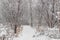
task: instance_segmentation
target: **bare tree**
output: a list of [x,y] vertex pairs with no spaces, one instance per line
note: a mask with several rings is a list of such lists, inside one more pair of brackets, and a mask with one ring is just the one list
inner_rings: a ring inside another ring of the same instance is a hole
[[31,24],[31,28],[33,26],[33,22],[32,13],[32,0],[29,1],[30,5],[30,12]]
[[[46,17],[46,21],[49,27],[52,27],[50,28],[54,27],[55,24],[57,20],[56,21],[56,16],[53,14],[55,14],[54,9],[55,1],[53,0],[52,4],[53,2],[52,6],[52,11],[50,11],[51,9],[47,8],[46,10],[47,16]],[[46,6],[50,7],[48,5]],[[46,3],[48,4],[50,3]]]
[[24,10],[20,8],[21,6],[21,4],[22,0],[6,0],[9,2],[5,2],[1,3],[3,4],[2,8],[3,6],[2,10],[4,11],[2,13],[4,20],[5,23],[10,23],[10,24],[15,26],[13,27],[15,31],[16,34],[17,32],[17,30],[21,30],[17,28],[20,28],[21,27],[22,15],[22,10]]

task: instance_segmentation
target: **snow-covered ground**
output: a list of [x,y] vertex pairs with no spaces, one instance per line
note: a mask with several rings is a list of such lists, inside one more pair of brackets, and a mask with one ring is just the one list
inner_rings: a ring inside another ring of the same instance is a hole
[[35,29],[31,28],[30,26],[24,25],[23,27],[23,31],[20,33],[18,37],[14,37],[13,40],[60,40],[60,39],[57,39],[51,38],[45,35],[36,36],[37,34],[39,34],[38,32],[36,35],[36,33]]
[[[22,32],[19,33],[18,35],[18,37],[15,36],[15,35],[12,34],[13,33],[13,30],[10,27],[9,28],[7,28],[8,26],[2,24],[0,24],[0,38],[1,36],[7,35],[7,32],[11,33],[11,35],[10,34],[7,36],[8,40],[60,40],[60,38],[56,38],[56,37],[58,37],[58,35],[60,35],[58,31],[59,29],[56,28],[48,28],[46,31],[44,30],[44,32],[41,33],[41,32],[37,32],[35,28],[32,28],[31,26],[28,25],[24,25],[22,26],[23,28]],[[12,37],[11,35],[13,35]],[[51,34],[53,34],[51,35]],[[11,32],[12,32],[12,33]],[[55,37],[55,38],[54,38]]]
[[23,26],[23,30],[22,33],[20,33],[18,38],[14,38],[14,40],[33,40],[33,38],[32,38],[35,33],[33,29],[29,26]]

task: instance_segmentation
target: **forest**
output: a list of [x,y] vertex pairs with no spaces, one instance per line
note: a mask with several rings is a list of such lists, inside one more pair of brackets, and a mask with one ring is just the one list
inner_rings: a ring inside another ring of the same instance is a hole
[[[23,35],[24,34],[25,36],[25,33],[23,33],[22,32],[25,32],[26,29],[26,34],[29,35],[27,34],[31,35],[28,33],[32,33],[33,35],[33,36],[34,40],[54,40],[52,39],[48,39],[50,38],[54,38],[55,39],[56,38],[58,40],[60,37],[60,0],[0,0],[0,40],[16,40],[12,38],[14,38],[19,36],[21,32],[21,34]],[[47,39],[42,39],[41,37],[34,38],[36,37],[37,36],[41,36],[42,35],[46,35],[42,37],[49,36],[47,37],[45,38]],[[23,39],[16,39],[19,40],[26,40],[22,38]],[[28,40],[33,40],[33,39],[25,39]],[[36,39],[39,38],[41,39]],[[34,33],[33,31],[34,29]]]

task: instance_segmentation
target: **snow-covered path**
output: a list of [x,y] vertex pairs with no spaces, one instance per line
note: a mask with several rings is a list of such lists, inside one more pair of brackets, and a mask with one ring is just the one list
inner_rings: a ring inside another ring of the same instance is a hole
[[19,37],[14,37],[13,40],[60,40],[60,39],[54,39],[47,37],[49,36],[42,35],[38,37],[33,37],[34,34],[35,36],[35,29],[34,29],[29,26],[25,26],[27,25],[23,26],[23,30],[22,33],[19,34]]
[[24,26],[23,29],[22,36],[21,40],[34,40],[32,38],[35,32],[34,31],[30,26]]
[[21,34],[20,34],[18,38],[14,38],[14,40],[33,40],[33,38],[32,38],[35,33],[33,29],[29,26],[23,26],[23,30]]

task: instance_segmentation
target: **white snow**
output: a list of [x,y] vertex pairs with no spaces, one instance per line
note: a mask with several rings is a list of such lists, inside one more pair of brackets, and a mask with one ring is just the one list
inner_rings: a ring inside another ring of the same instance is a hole
[[3,26],[3,24],[0,24],[0,37],[7,34],[6,30],[6,26]]
[[33,29],[29,26],[23,26],[23,30],[21,34],[20,35],[19,34],[20,38],[21,39],[17,38],[18,39],[14,38],[14,40],[18,40],[16,39],[20,40],[33,40],[33,38],[32,38],[35,33]]
[[[60,39],[54,39],[54,38],[51,38],[45,35],[39,35],[40,33],[36,33],[36,31],[35,28],[32,28],[31,26],[28,25],[24,25],[22,26],[23,27],[23,29],[21,33],[20,32],[18,37],[13,36],[11,37],[13,40],[60,40]],[[0,36],[6,35],[7,33],[6,31],[7,30],[6,27],[1,24],[0,24]],[[49,30],[53,30],[54,31],[54,30],[58,30],[58,29],[53,28],[51,29],[50,27]],[[10,32],[12,32],[12,30]],[[49,32],[48,33],[49,33]],[[38,35],[38,36],[37,35]],[[10,40],[11,40],[11,39]]]
[[25,25],[24,24],[22,33],[19,34],[19,37],[14,37],[13,40],[60,40],[60,39],[54,39],[44,35],[41,35],[37,37],[38,36],[34,37],[32,36],[37,34],[35,34],[35,29],[34,29],[29,26]]

